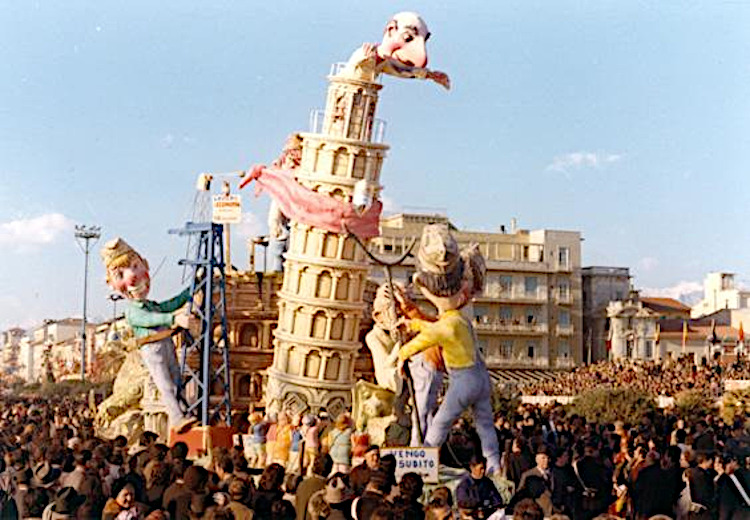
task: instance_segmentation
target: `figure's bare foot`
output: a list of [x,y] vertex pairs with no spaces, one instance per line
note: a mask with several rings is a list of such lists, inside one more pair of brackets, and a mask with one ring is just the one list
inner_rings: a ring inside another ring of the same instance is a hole
[[187,417],[180,421],[177,425],[175,429],[178,434],[183,434],[189,431],[198,423],[198,419],[194,417]]

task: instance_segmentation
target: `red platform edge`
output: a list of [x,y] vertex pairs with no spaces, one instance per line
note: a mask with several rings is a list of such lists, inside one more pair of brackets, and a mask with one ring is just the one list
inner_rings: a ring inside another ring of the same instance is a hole
[[224,426],[197,426],[184,433],[177,433],[174,428],[170,429],[169,436],[169,445],[171,446],[180,441],[186,443],[189,449],[188,456],[192,458],[202,457],[210,452],[212,448],[219,447],[223,447],[230,449],[233,445],[233,435],[235,431],[232,427]]

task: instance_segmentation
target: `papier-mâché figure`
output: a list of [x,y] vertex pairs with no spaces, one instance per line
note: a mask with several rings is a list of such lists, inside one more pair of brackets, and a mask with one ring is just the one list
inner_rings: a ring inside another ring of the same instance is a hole
[[460,254],[457,243],[446,225],[434,224],[424,228],[417,259],[417,272],[414,277],[414,283],[438,311],[438,319],[434,322],[417,319],[410,320],[407,325],[418,334],[400,349],[399,358],[403,361],[434,346],[441,346],[445,366],[449,376],[449,385],[443,400],[426,433],[425,446],[442,446],[452,425],[465,409],[471,406],[489,473],[498,471],[500,467],[498,443],[493,422],[493,412],[490,400],[491,384],[486,366],[476,344],[476,336],[469,319],[461,313],[461,308],[469,302],[473,287],[483,276],[484,263],[478,250],[474,248],[464,257]]
[[449,76],[443,72],[427,69],[428,56],[426,50],[426,41],[431,37],[425,21],[417,14],[412,12],[402,12],[393,16],[387,24],[380,44],[365,43],[352,54],[340,75],[368,81],[375,81],[381,73],[403,78],[430,79],[449,90],[450,86]]
[[181,432],[189,430],[198,420],[185,415],[178,402],[177,391],[181,376],[175,353],[175,347],[170,336],[149,342],[149,337],[156,333],[177,327],[188,328],[196,320],[187,314],[178,312],[187,303],[191,296],[189,287],[171,299],[161,302],[157,302],[147,299],[150,289],[149,265],[145,259],[120,237],[108,242],[101,251],[107,274],[107,283],[112,289],[126,298],[129,304],[125,312],[126,321],[133,331],[136,338],[141,345],[139,350],[142,360],[159,392],[161,401],[167,412],[170,426]]

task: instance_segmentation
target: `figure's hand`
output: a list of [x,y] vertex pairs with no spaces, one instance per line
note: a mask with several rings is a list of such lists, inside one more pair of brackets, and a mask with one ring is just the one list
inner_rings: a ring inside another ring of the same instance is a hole
[[193,332],[199,327],[199,321],[194,315],[187,313],[177,313],[174,318],[174,327],[181,328]]
[[450,90],[450,81],[449,77],[446,73],[439,71],[428,71],[427,78],[431,80],[444,87],[445,89]]
[[376,45],[372,43],[366,42],[367,43],[363,43],[362,48],[361,46],[364,55],[368,58],[375,56],[375,53]]

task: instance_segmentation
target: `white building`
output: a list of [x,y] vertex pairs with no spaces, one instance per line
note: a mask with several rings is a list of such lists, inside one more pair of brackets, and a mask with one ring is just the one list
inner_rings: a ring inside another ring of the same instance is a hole
[[750,291],[738,289],[735,284],[734,273],[718,272],[708,273],[704,281],[704,296],[702,300],[692,308],[691,317],[696,318],[710,314],[723,309],[730,309],[730,310],[750,308]]
[[610,321],[610,341],[611,347],[610,356],[612,360],[623,359],[660,360],[665,358],[664,341],[657,345],[657,320],[660,316],[655,312],[645,307],[639,296],[637,291],[631,291],[626,300],[610,302],[607,308],[607,316]]

